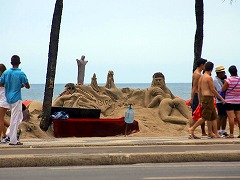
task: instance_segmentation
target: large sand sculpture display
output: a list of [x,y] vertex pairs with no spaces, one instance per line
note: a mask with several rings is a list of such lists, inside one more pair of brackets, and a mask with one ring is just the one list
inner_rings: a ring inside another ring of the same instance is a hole
[[118,111],[119,107],[123,107],[127,108],[131,104],[134,106],[145,108],[158,108],[158,117],[159,121],[163,121],[167,123],[179,124],[186,125],[191,118],[191,114],[184,100],[180,98],[176,98],[172,93],[170,89],[166,86],[165,81],[165,76],[161,73],[154,73],[151,87],[144,89],[119,88],[116,87],[114,81],[114,72],[110,70],[107,76],[107,80],[105,86],[98,86],[96,74],[93,75],[91,83],[89,86],[83,85],[76,85],[72,83],[67,83],[64,90],[54,101],[52,106],[57,106],[79,108],[92,108],[101,109],[101,113],[103,117],[107,117],[112,115],[116,111]]

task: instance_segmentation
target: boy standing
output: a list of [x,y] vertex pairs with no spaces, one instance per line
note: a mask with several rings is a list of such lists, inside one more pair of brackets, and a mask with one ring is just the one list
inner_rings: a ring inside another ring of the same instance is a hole
[[11,68],[3,73],[0,79],[0,85],[4,86],[5,88],[5,93],[7,101],[7,102],[10,106],[11,114],[10,125],[8,128],[6,133],[9,138],[10,136],[10,140],[9,145],[21,145],[24,143],[22,143],[18,140],[17,135],[18,127],[21,122],[23,118],[22,109],[22,105],[21,88],[24,87],[28,89],[30,88],[30,86],[27,77],[24,72],[23,72],[18,68],[21,62],[20,61],[20,57],[16,55],[12,55],[11,60],[12,68]]
[[[205,64],[207,61],[206,59],[200,58],[199,60],[198,58],[196,65],[197,63],[197,67],[196,69],[193,73],[192,78],[192,85],[191,96],[190,103],[192,110],[192,116],[193,114],[193,113],[196,109],[199,103],[198,94],[198,84],[199,80],[202,75],[202,70],[203,72]],[[202,123],[201,128],[202,132],[202,136],[206,136],[207,135],[205,131],[205,123],[206,122]],[[190,128],[195,122],[196,124],[196,121],[192,119],[190,122]],[[198,139],[196,138],[199,138],[195,136],[194,138]]]

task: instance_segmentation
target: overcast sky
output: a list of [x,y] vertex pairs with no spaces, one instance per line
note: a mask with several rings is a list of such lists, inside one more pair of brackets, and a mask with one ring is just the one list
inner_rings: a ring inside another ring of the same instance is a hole
[[[105,83],[108,71],[113,69],[114,73],[115,83],[150,83],[155,72],[162,72],[165,76],[167,83],[174,83],[191,82],[192,67],[194,55],[194,39],[196,26],[195,17],[195,0],[64,0],[59,45],[55,83],[77,83],[77,64],[76,60],[85,54],[87,62],[85,73],[85,83],[90,83],[94,72],[96,74],[98,83]],[[52,18],[55,4],[55,0],[0,0],[0,63],[4,63],[10,69],[10,59],[13,54],[18,54],[21,58],[21,62],[20,68],[26,73],[31,84],[45,83],[48,58],[48,51]],[[223,65],[227,67],[234,64],[240,69],[240,22],[240,1],[234,1],[232,5],[229,4],[230,0],[205,0],[204,40],[202,57],[214,62],[215,65]]]

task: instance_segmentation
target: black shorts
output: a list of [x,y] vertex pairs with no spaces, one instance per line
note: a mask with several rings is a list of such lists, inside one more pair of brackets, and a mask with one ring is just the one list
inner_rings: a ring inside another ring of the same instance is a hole
[[198,96],[198,95],[196,92],[194,95],[193,101],[191,106],[192,110],[192,116],[193,114],[193,113],[196,109],[199,103]]
[[219,117],[220,116],[227,116],[226,107],[225,105],[221,103],[218,103],[216,104],[217,108]]
[[240,104],[236,104],[226,103],[225,106],[226,106],[226,110],[229,111],[233,110],[234,111],[240,111]]

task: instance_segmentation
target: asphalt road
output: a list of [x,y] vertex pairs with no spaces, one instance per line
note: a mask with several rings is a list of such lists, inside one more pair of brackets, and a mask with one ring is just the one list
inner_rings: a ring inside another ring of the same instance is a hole
[[171,180],[182,180],[193,179],[201,180],[205,179],[218,180],[224,179],[233,180],[240,179],[240,162],[189,162],[187,163],[166,163],[144,164],[122,165],[114,165],[82,166],[46,167],[11,168],[0,168],[0,175],[1,179],[15,180],[18,179],[50,180],[55,179],[61,180],[70,179],[93,180],[93,179],[102,180],[145,180],[156,180],[160,179]]

